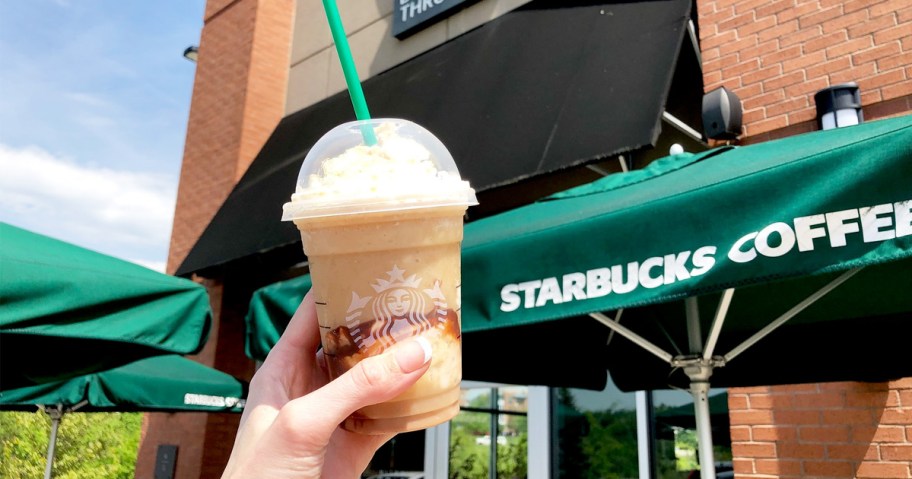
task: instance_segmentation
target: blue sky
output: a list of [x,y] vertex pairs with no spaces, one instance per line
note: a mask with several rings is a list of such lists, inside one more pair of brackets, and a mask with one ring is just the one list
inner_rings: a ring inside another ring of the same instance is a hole
[[195,67],[181,55],[187,46],[198,44],[205,0],[161,0],[153,2],[84,0],[10,0],[0,4],[0,221],[162,270],[166,260]]

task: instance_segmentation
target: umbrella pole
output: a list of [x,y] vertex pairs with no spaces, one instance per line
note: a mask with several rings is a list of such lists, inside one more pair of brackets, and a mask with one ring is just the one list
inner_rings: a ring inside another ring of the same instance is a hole
[[701,381],[692,381],[690,387],[694,402],[696,424],[697,430],[699,459],[701,475],[701,479],[713,479],[716,477],[710,419],[710,415],[708,399],[708,392],[710,388],[709,382]]
[[48,448],[44,478],[47,479],[51,479],[54,459],[58,429],[63,413],[61,406],[46,408],[43,410],[48,414],[52,421]]

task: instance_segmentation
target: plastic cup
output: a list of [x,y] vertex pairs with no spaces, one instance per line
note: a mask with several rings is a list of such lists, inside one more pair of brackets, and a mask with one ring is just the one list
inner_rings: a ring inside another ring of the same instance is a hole
[[[374,119],[343,124],[330,131],[315,144],[305,159],[299,176],[297,193],[285,207],[283,220],[292,220],[298,226],[310,267],[323,348],[331,378],[338,377],[366,357],[382,353],[402,341],[419,336],[429,341],[434,351],[429,371],[412,387],[391,401],[359,409],[341,425],[347,430],[368,434],[412,431],[440,424],[458,414],[461,376],[460,283],[460,246],[463,235],[463,218],[467,206],[477,203],[473,190],[461,179],[451,155],[435,136],[415,123],[396,119]],[[375,146],[364,145],[363,128],[373,128],[379,141]]]

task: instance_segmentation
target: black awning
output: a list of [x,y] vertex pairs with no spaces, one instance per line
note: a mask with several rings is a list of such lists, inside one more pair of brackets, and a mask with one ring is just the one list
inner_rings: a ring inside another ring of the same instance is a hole
[[[463,175],[480,193],[556,171],[654,145],[690,13],[691,0],[660,0],[623,3],[549,0],[532,2],[364,82],[363,87],[373,116],[407,118],[429,129],[449,147]],[[345,91],[284,118],[176,272],[182,276],[300,241],[294,225],[279,222],[282,205],[292,194],[300,165],[312,143],[335,125],[355,119]]]

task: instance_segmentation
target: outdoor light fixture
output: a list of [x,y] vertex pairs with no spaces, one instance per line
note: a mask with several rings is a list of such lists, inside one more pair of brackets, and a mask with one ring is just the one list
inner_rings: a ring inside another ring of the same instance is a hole
[[722,86],[704,95],[702,101],[702,118],[705,136],[710,139],[723,140],[735,140],[742,132],[742,106],[740,98],[733,92]]
[[817,112],[818,125],[823,131],[835,128],[856,125],[863,122],[863,113],[861,108],[860,91],[856,83],[852,82],[832,86],[817,92],[814,96]]
[[198,56],[198,46],[189,46],[184,50],[183,55],[184,57],[193,62],[197,62]]

